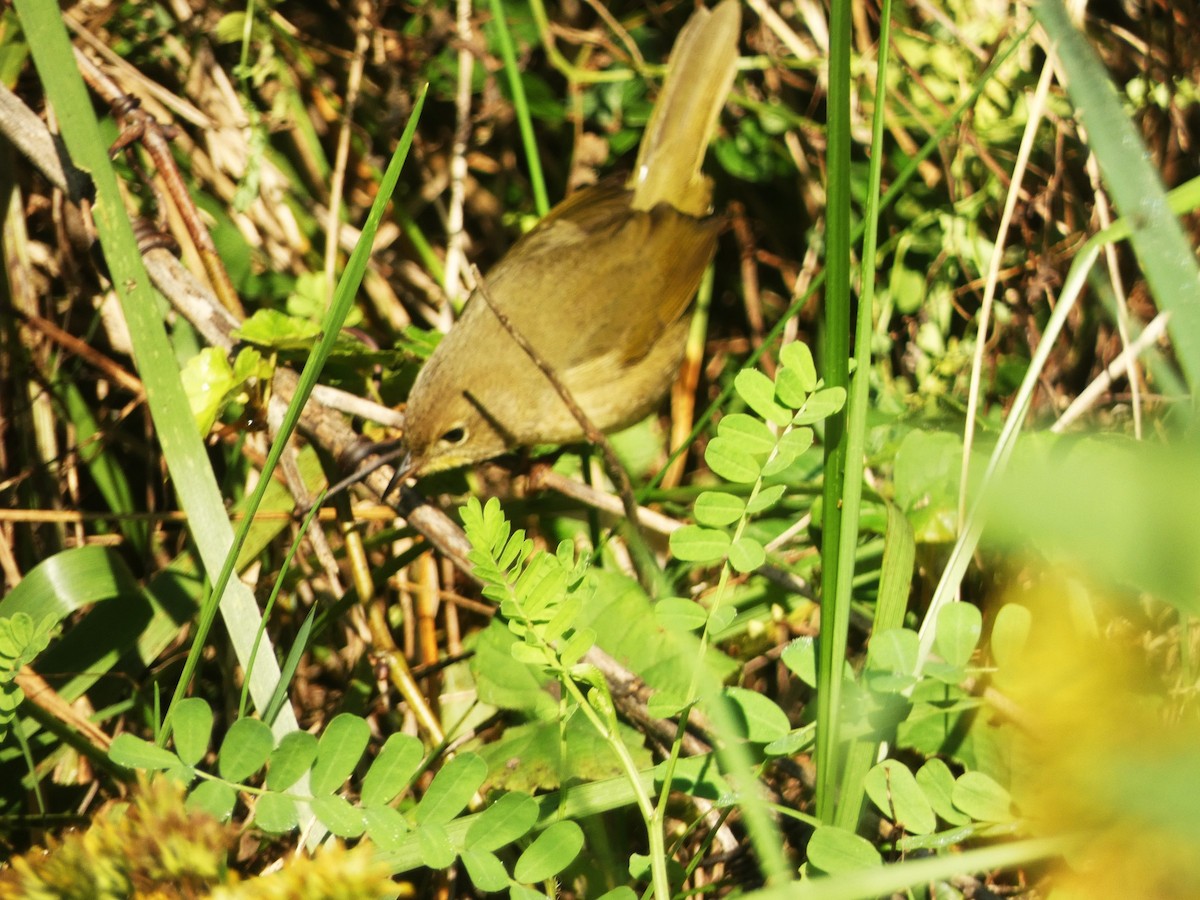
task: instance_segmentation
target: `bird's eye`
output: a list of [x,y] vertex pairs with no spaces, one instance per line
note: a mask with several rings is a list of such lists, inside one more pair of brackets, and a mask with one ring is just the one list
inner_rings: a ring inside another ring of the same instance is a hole
[[441,436],[440,440],[446,444],[455,445],[463,442],[466,437],[466,431],[463,427],[459,426],[451,429],[446,432]]

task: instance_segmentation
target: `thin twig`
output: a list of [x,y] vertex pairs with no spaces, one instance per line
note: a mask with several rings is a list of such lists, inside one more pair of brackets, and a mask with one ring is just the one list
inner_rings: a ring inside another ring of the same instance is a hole
[[[613,515],[628,514],[622,499],[562,475],[544,463],[538,463],[532,469],[529,479],[530,491],[552,490],[603,512]],[[640,524],[653,533],[668,535],[685,524],[649,508],[638,507]]]
[[86,362],[121,387],[133,394],[135,398],[143,399],[146,391],[141,381],[131,374],[109,357],[97,350],[90,344],[63,330],[53,323],[35,314],[16,310],[16,314],[20,316],[24,322],[75,356]]
[[645,69],[646,64],[638,46],[629,33],[603,3],[593,0],[585,0],[614,33],[624,46],[636,68],[640,71]]
[[[1127,296],[1121,276],[1115,245],[1111,242],[1104,244],[1103,251],[1115,300],[1117,328],[1123,350],[1127,350],[1132,342],[1129,324],[1130,316]],[[1101,229],[1107,229],[1113,222],[1107,195],[1103,187],[1096,155],[1093,151],[1088,156],[1085,166],[1093,189],[1096,215]],[[1131,394],[1131,404],[1135,438],[1140,441],[1143,436],[1141,387],[1136,355],[1121,353],[1126,362],[1126,375]]]
[[1129,342],[1120,355],[1115,358],[1098,377],[1089,384],[1072,402],[1050,429],[1054,433],[1061,433],[1085,412],[1093,406],[1100,395],[1109,389],[1117,377],[1127,371],[1141,353],[1164,336],[1170,316],[1170,312],[1160,312],[1135,339]]
[[349,155],[349,147],[353,116],[359,93],[369,41],[371,5],[363,0],[359,1],[354,22],[355,44],[348,72],[346,92],[338,135],[329,196],[329,207],[326,214],[324,269],[328,297],[330,301],[334,294],[342,198]]
[[64,165],[65,151],[61,150],[41,119],[6,86],[0,83],[0,131],[33,166],[53,185],[76,202],[91,189],[90,179],[78,170]]
[[466,156],[471,130],[471,91],[474,62],[472,49],[471,0],[457,0],[456,15],[456,28],[458,45],[457,62],[458,67],[455,100],[455,125],[449,168],[449,199],[446,218],[447,230],[446,262],[442,287],[453,308],[458,310],[462,297],[462,277],[465,260],[464,245],[465,241],[464,222],[465,184],[468,172]]
[[1039,125],[1045,109],[1049,89],[1053,81],[1053,66],[1045,65],[1036,89],[1030,99],[1027,123],[1017,155],[997,232],[987,275],[987,281],[979,316],[964,429],[964,443],[960,471],[958,515],[957,519],[959,532],[965,529],[971,457],[979,399],[981,391],[983,358],[988,336],[990,317],[996,292],[1000,268],[1010,226]]
[[240,300],[208,230],[205,226],[176,164],[164,129],[156,119],[141,107],[138,99],[124,91],[84,54],[76,49],[75,57],[85,81],[110,107],[120,124],[122,132],[114,149],[123,149],[135,141],[141,144],[154,163],[189,234],[196,246],[207,274],[223,306],[241,318],[246,316]]
[[[735,201],[730,204],[730,219],[733,232],[737,242],[740,259],[741,280],[743,287],[743,302],[751,332],[751,341],[755,349],[761,347],[766,328],[762,308],[754,236],[743,204]],[[769,352],[762,354],[760,360],[767,374],[773,378],[777,369],[773,357]]]

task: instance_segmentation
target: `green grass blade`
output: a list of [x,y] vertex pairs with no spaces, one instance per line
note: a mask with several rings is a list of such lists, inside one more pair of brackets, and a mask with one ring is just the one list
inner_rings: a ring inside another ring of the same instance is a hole
[[[872,635],[901,626],[908,603],[915,562],[915,544],[912,528],[905,514],[892,503],[887,505],[887,530],[876,605],[872,625]],[[834,825],[851,830],[857,830],[865,797],[864,782],[867,773],[876,761],[881,743],[875,739],[853,741],[849,749]]]
[[[847,387],[849,377],[850,289],[851,271],[850,102],[851,5],[847,0],[834,0],[831,10],[828,111],[827,184],[825,316],[821,360],[823,377],[828,387]],[[844,410],[826,420],[822,530],[821,619],[817,666],[818,691],[816,777],[817,814],[823,821],[832,823],[836,807],[836,794],[841,768],[838,734],[842,668],[849,622],[849,606],[839,595],[843,512],[848,444]]]
[[[844,474],[841,496],[842,521],[837,548],[836,582],[830,603],[822,602],[822,636],[828,626],[838,629],[830,641],[833,658],[826,673],[832,676],[839,672],[846,645],[858,543],[869,393],[878,220],[882,203],[880,198],[887,66],[890,30],[890,1],[883,4],[875,96],[861,283],[861,292],[855,327],[855,372],[851,381],[847,409]],[[862,780],[874,760],[877,743],[859,740],[851,745],[840,782],[842,787],[832,815],[833,822],[851,830],[856,829],[862,804]],[[889,513],[889,536],[895,543],[903,532]],[[836,738],[836,723],[826,725]],[[827,480],[826,509],[828,513],[830,500]],[[836,612],[827,618],[826,607]],[[835,721],[839,711],[833,709]],[[909,531],[908,544],[913,542]]]
[[[253,668],[257,652],[265,634],[266,624],[292,567],[301,543],[319,512],[326,495],[323,490],[312,505],[296,533],[278,574],[270,596],[265,606],[259,630],[255,637],[249,668]],[[306,617],[282,668],[279,682],[266,707],[262,712],[264,721],[271,723],[286,699],[286,688],[298,666],[300,655],[307,646],[308,638],[311,632],[317,607],[314,606]],[[239,717],[246,714],[248,694],[244,683],[239,705]]]
[[514,108],[525,152],[538,216],[544,216],[550,208],[535,135],[533,129],[531,115],[506,18],[502,0],[489,0],[498,44],[500,48],[506,75],[512,94]]

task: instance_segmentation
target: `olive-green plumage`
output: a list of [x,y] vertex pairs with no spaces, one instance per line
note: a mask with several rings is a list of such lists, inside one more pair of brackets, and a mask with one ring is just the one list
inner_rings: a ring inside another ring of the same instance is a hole
[[[681,31],[669,61],[667,78],[643,137],[635,172],[624,187],[604,184],[580,190],[555,207],[498,262],[484,279],[489,298],[551,369],[592,423],[605,432],[630,423],[649,413],[669,387],[681,359],[689,325],[689,305],[715,249],[718,223],[709,216],[712,187],[699,168],[734,75],[740,19],[738,0],[724,0],[715,10],[698,9]],[[513,448],[538,443],[564,443],[583,439],[583,431],[551,382],[520,347],[481,297],[471,296],[463,314],[419,373],[406,406],[404,441],[409,458],[398,474],[421,475],[488,459]]]

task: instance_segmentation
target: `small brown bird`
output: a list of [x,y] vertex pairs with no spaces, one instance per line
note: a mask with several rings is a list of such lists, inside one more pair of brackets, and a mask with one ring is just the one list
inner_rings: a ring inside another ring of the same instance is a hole
[[393,481],[486,460],[519,446],[580,441],[585,432],[552,383],[492,312],[495,306],[548,366],[592,424],[603,431],[617,429],[647,415],[666,392],[681,361],[690,320],[689,307],[703,273],[714,253],[719,222],[710,216],[711,184],[699,169],[734,77],[740,21],[739,0],[725,0],[714,9],[699,8],[681,31],[671,55],[666,80],[641,143],[635,171],[625,186],[603,184],[579,190],[554,208],[497,263],[485,279],[486,300],[474,292],[462,316],[419,372],[406,406],[403,444],[408,452]]

